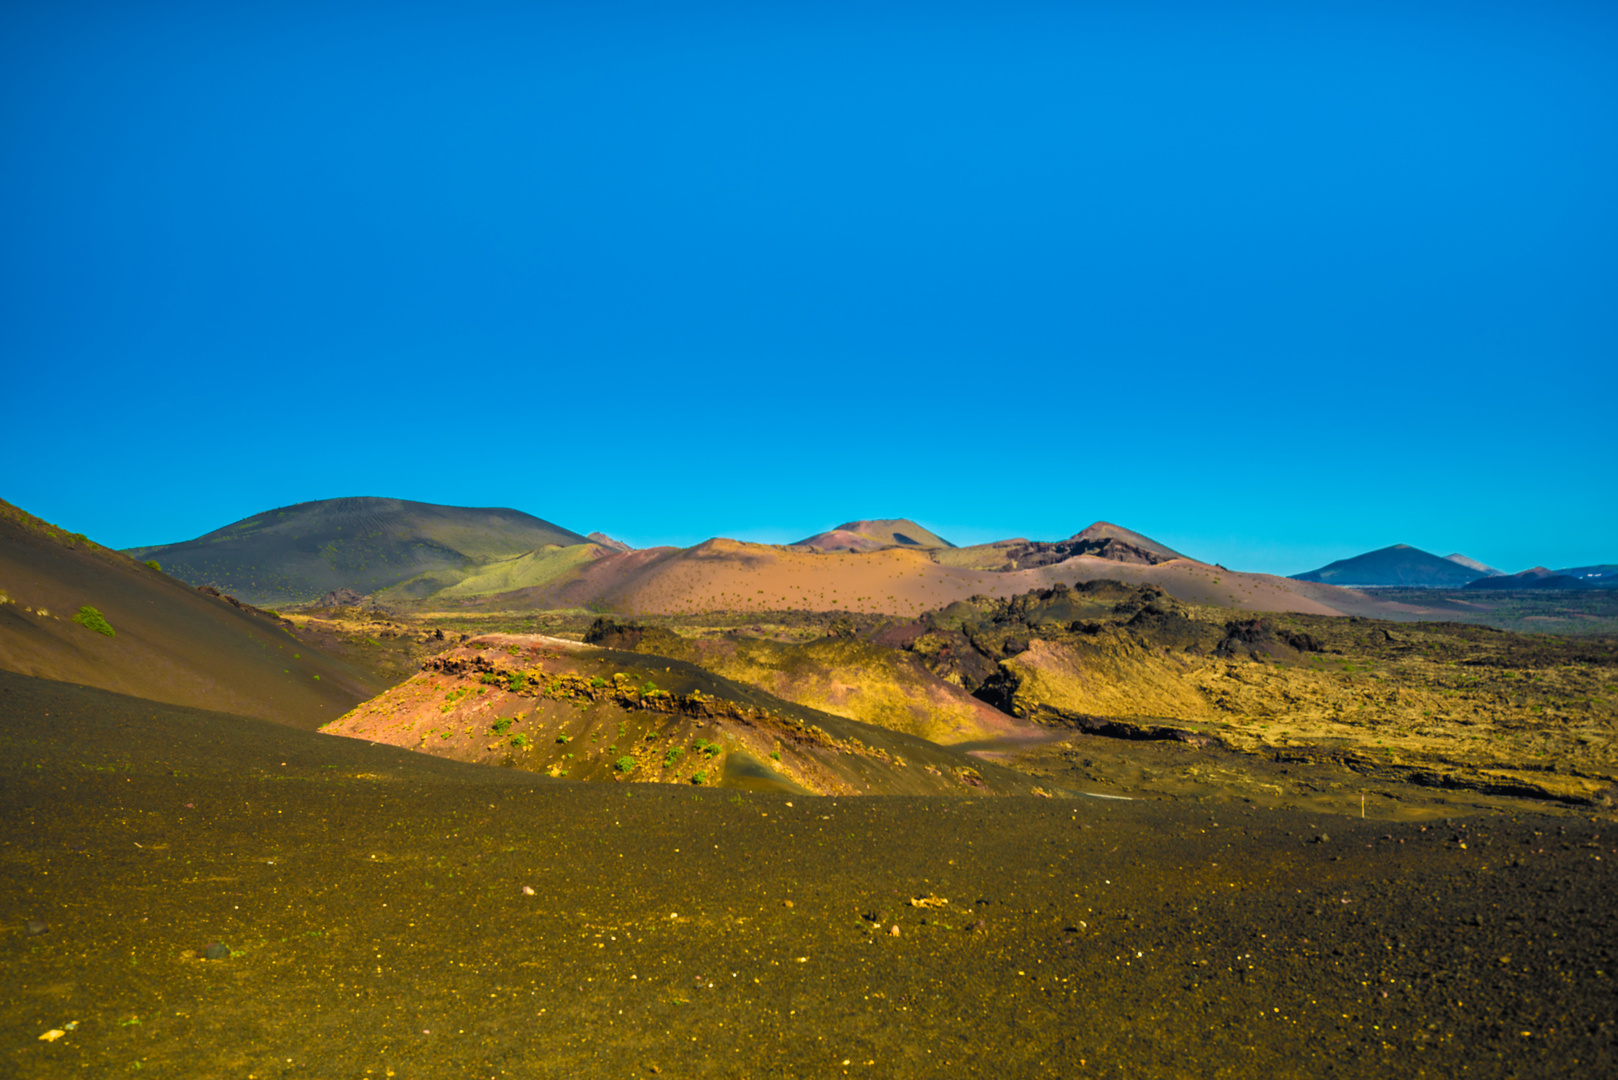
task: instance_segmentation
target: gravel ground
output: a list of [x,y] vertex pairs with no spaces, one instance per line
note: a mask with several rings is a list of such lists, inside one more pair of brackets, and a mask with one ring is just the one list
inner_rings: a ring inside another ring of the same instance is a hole
[[1613,981],[1618,925],[1611,903],[1618,828],[1611,820],[1492,811],[1448,819],[1376,821],[1211,797],[1116,799],[827,798],[557,782],[8,674],[0,686],[0,1074],[16,1076],[455,1077],[637,1076],[810,1077],[1604,1076],[1618,1072]]

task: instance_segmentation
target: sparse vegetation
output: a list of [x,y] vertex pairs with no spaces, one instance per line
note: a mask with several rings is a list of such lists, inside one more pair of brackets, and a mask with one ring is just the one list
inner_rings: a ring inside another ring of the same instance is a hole
[[100,612],[96,608],[87,605],[81,607],[76,615],[74,615],[72,621],[78,623],[95,632],[111,638],[115,636],[115,631]]

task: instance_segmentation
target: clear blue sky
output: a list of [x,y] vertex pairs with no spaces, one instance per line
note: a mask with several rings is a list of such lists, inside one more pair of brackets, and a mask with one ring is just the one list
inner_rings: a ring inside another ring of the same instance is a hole
[[111,3],[18,2],[0,7],[0,343],[6,440],[0,497],[115,547],[183,539],[273,506],[356,493],[519,508],[582,532],[598,528],[642,546],[722,535],[788,541],[855,517],[911,516],[961,544],[1013,535],[1056,539],[1104,517],[1226,566],[1290,573],[1398,541],[1507,568],[1618,561],[1618,15],[1600,4],[894,4]]

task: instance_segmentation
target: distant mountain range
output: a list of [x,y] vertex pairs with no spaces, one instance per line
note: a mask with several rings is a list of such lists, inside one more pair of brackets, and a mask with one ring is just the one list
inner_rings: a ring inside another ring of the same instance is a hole
[[1539,567],[1510,575],[1457,552],[1442,558],[1403,543],[1334,562],[1313,571],[1293,575],[1294,580],[1325,583],[1345,587],[1415,587],[1507,590],[1512,589],[1580,589],[1618,586],[1618,565],[1602,565],[1556,570]]
[[1187,602],[1269,611],[1374,614],[1378,603],[1319,584],[1237,572],[1202,563],[1139,533],[1108,522],[1097,522],[1061,541],[1017,539],[960,547],[910,519],[861,519],[783,546],[715,538],[690,548],[634,549],[599,532],[583,535],[513,509],[458,508],[368,496],[304,503],[259,514],[190,541],[132,549],[127,553],[193,585],[208,586],[262,608],[310,605],[343,589],[386,603],[494,604],[506,609],[584,608],[630,614],[738,610],[831,610],[915,614],[974,596],[1003,596],[1104,578],[1157,586]]
[[922,611],[975,595],[1000,596],[1103,577],[1159,586],[1187,602],[1275,611],[1372,614],[1364,598],[1336,591],[1333,586],[1402,586],[1528,588],[1587,588],[1618,584],[1618,567],[1595,566],[1510,576],[1458,553],[1445,558],[1399,544],[1288,578],[1239,573],[1198,561],[1143,535],[1110,522],[1096,522],[1061,541],[1011,539],[961,547],[909,519],[858,519],[784,546],[715,538],[690,548],[634,549],[597,531],[585,535],[513,509],[452,507],[371,496],[307,502],[258,514],[192,540],[128,550],[137,561],[154,560],[176,578],[262,607],[305,606],[340,588],[387,603],[494,601],[511,608],[590,608],[628,613],[673,613],[709,610],[852,610],[901,614]]

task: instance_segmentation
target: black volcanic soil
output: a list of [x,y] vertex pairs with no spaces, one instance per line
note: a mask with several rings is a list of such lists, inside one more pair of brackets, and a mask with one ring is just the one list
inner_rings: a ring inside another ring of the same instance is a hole
[[[19,1076],[467,1077],[618,1076],[810,1077],[1605,1076],[1618,1067],[1613,1021],[1618,919],[1611,906],[1618,831],[1610,820],[1479,814],[1447,823],[1364,820],[1210,800],[831,798],[565,783],[3,673],[0,677],[0,1073]],[[200,958],[211,943],[227,946],[224,959]]]

